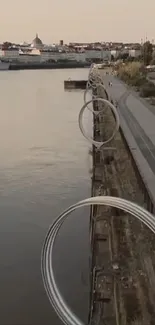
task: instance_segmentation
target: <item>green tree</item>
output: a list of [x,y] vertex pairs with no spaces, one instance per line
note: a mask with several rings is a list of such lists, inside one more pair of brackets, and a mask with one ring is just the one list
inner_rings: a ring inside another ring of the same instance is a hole
[[127,60],[129,57],[129,53],[120,53],[118,57],[118,59],[123,60]]
[[142,52],[144,64],[145,66],[149,65],[152,59],[153,49],[152,44],[148,41],[144,43],[142,48]]
[[12,46],[12,43],[7,41],[2,44],[2,48],[3,50],[7,50],[8,48]]

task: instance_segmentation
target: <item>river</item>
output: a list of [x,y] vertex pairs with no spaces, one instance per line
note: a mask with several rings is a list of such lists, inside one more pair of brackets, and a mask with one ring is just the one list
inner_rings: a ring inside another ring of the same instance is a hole
[[[89,145],[80,132],[77,121],[79,110],[83,103],[83,94],[79,91],[65,92],[63,83],[64,79],[73,78],[82,79],[87,77],[88,69],[76,69],[74,70],[8,71],[0,71],[0,209],[0,296],[1,306],[0,325],[60,325],[61,323],[52,309],[43,287],[40,268],[41,250],[43,242],[49,226],[57,215],[70,205],[82,199],[90,196],[91,186],[89,170]],[[60,289],[67,301],[83,321],[87,321],[89,298],[89,209],[81,209],[66,222],[57,241],[54,256],[56,278]]]

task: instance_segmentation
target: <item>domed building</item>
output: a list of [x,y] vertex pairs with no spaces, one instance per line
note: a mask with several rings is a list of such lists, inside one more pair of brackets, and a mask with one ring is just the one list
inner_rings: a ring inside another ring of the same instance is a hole
[[36,34],[36,36],[34,40],[32,42],[31,47],[37,49],[42,49],[43,48],[43,44],[41,40],[38,36],[38,34]]

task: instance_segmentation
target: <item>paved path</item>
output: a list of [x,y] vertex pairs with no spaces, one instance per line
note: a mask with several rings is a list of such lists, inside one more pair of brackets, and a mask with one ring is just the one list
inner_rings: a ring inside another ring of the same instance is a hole
[[[118,103],[118,109],[120,116],[121,123],[121,127],[134,157],[140,172],[152,199],[155,205],[155,107],[150,105],[142,99],[133,91],[129,90],[129,88],[124,84],[116,78],[112,76],[105,76],[104,81],[109,94],[113,101]],[[112,87],[109,87],[109,81],[113,82],[112,83]]]

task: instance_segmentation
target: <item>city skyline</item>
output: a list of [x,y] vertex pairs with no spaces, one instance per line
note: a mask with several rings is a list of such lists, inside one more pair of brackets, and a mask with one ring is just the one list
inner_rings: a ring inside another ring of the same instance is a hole
[[22,42],[24,41],[31,42],[37,32],[44,43],[55,43],[62,39],[63,39],[65,43],[72,42],[89,42],[102,41],[139,42],[146,37],[151,40],[155,38],[155,25],[154,16],[155,4],[154,0],[149,0],[142,3],[140,0],[135,1],[121,0],[98,0],[94,1],[88,0],[83,1],[81,0],[76,1],[66,0],[64,1],[58,0],[39,2],[35,0],[27,0],[25,3],[18,0],[15,0],[9,4],[3,2],[1,6],[1,20],[0,41]]

